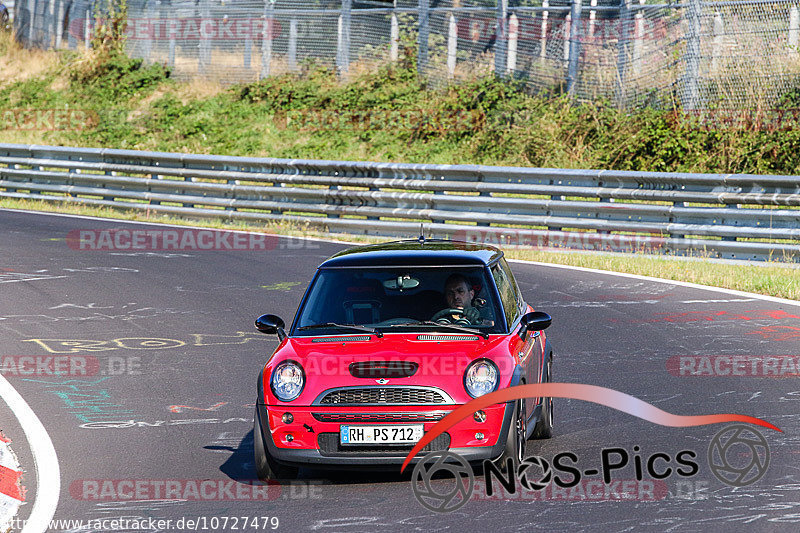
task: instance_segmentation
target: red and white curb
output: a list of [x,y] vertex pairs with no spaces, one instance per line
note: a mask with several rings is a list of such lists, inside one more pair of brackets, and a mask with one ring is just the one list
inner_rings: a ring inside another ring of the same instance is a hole
[[16,457],[10,447],[10,440],[4,437],[2,431],[0,431],[0,533],[5,533],[10,529],[12,520],[16,515],[20,506],[24,501],[24,489],[21,483],[21,470]]

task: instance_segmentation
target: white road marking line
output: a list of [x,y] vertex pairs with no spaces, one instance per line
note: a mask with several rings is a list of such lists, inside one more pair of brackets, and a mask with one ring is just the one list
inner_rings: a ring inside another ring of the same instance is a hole
[[718,292],[728,294],[744,298],[755,299],[800,307],[800,301],[793,300],[748,292],[679,281],[626,273],[624,273],[567,265],[556,264],[508,258],[508,262],[572,270],[584,272],[615,276],[652,282],[668,284],[690,288]]
[[21,396],[1,374],[0,377],[0,396],[10,408],[18,420],[24,432],[32,451],[36,470],[37,490],[30,516],[21,533],[38,533],[47,531],[58,504],[61,485],[60,470],[57,456],[51,440],[46,430],[34,412]]

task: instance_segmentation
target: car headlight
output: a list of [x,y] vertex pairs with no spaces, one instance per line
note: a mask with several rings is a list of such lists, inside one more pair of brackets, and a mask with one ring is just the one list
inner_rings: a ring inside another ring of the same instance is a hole
[[305,379],[302,367],[299,364],[292,361],[283,361],[273,370],[271,380],[271,389],[274,395],[280,400],[286,402],[291,401],[297,398],[303,390]]
[[469,395],[475,398],[494,391],[497,388],[499,380],[499,373],[495,364],[489,360],[485,359],[481,359],[470,364],[465,371],[464,382],[465,389]]

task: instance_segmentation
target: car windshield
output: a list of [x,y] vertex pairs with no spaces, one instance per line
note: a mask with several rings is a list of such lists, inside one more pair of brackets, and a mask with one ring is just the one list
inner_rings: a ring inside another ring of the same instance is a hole
[[309,289],[308,296],[295,322],[293,331],[297,335],[323,335],[341,333],[359,333],[356,329],[346,326],[361,326],[385,332],[444,330],[457,331],[452,325],[487,333],[501,333],[503,325],[503,315],[498,304],[493,286],[483,267],[400,267],[396,268],[358,268],[322,269]]

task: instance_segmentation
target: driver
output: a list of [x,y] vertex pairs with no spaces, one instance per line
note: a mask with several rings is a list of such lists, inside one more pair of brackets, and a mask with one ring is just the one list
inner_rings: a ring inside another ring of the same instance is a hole
[[[443,310],[435,315],[434,320],[440,320],[450,323],[455,323],[480,324],[482,320],[479,310],[471,305],[475,294],[468,279],[462,274],[454,273],[449,276],[445,282],[445,286],[444,291],[448,309]],[[447,313],[448,310],[461,310],[462,312]]]

